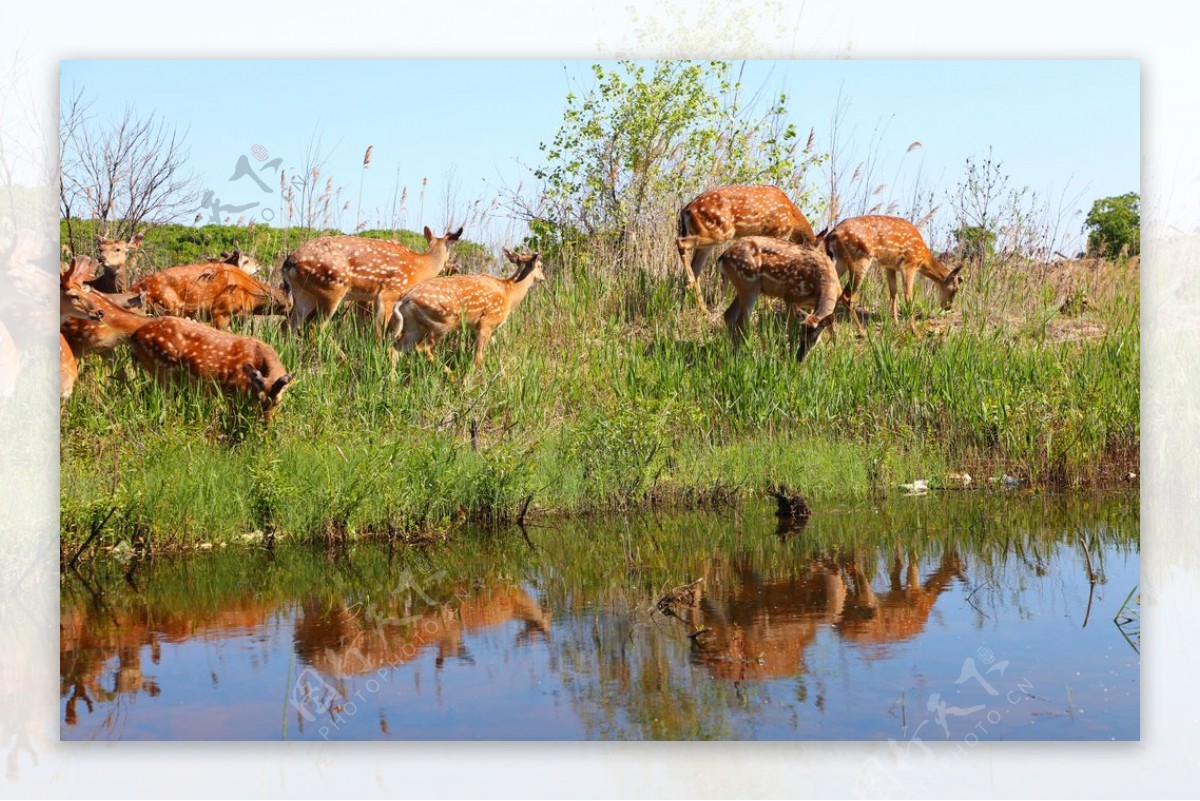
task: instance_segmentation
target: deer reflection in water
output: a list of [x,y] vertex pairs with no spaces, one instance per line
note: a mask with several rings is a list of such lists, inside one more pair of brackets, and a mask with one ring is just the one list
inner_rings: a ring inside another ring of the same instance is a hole
[[513,644],[520,645],[539,639],[549,640],[550,616],[528,593],[518,587],[500,585],[488,589],[468,591],[459,587],[451,599],[416,614],[409,615],[400,610],[384,610],[377,614],[366,614],[361,606],[342,603],[331,606],[318,601],[305,602],[295,630],[295,651],[303,662],[330,678],[339,679],[412,662],[423,650],[436,649],[436,665],[440,670],[448,657],[473,665],[473,660],[464,641],[464,636],[515,621],[524,623]]
[[866,657],[879,656],[888,644],[910,640],[924,630],[936,600],[955,579],[964,577],[964,564],[957,554],[949,551],[942,555],[937,568],[921,583],[917,556],[909,553],[907,567],[898,553],[891,564],[888,590],[876,592],[868,578],[862,554],[814,557],[801,572],[784,578],[765,578],[744,560],[734,564],[734,590],[720,596],[705,595],[685,619],[700,630],[692,636],[692,659],[716,677],[735,680],[790,676],[802,672],[804,653],[823,626],[831,626],[844,641],[870,647]]
[[[143,694],[156,698],[162,692],[156,676],[147,673],[142,654],[147,647],[152,665],[160,664],[163,643],[180,643],[195,639],[222,639],[237,630],[246,630],[263,625],[271,610],[268,606],[250,597],[232,601],[226,608],[208,612],[153,612],[143,607],[124,609],[95,604],[64,608],[60,618],[60,697],[66,698],[64,722],[71,727],[79,722],[79,701],[83,702],[90,715],[98,702],[104,708],[119,701],[121,697]],[[116,668],[110,664],[115,656]]]

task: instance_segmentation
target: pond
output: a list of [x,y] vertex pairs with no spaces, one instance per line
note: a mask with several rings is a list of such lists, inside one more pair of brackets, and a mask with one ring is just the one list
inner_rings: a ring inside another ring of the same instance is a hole
[[654,739],[891,740],[903,744],[983,740],[1135,740],[1139,738],[1139,527],[1137,494],[1041,496],[945,492],[850,504],[821,504],[805,526],[780,524],[765,504],[689,514],[643,514],[547,522],[526,530],[459,532],[449,543],[427,546],[364,542],[331,549],[231,547],[130,565],[109,558],[64,574],[61,589],[60,721],[63,740]]

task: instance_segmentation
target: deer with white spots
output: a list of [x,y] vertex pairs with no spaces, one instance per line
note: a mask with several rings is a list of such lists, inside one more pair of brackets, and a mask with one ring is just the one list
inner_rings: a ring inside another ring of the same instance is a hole
[[850,273],[844,298],[857,328],[862,332],[863,326],[854,307],[854,298],[868,269],[875,263],[885,272],[889,288],[891,316],[898,323],[898,278],[903,277],[905,305],[911,309],[915,277],[919,272],[937,286],[943,310],[949,310],[962,282],[960,275],[963,266],[951,269],[933,255],[916,227],[907,220],[890,216],[870,215],[847,219],[837,224],[824,239],[825,248],[834,261],[839,275]]
[[391,322],[396,303],[418,284],[440,274],[448,259],[452,244],[461,237],[463,228],[436,238],[425,226],[424,235],[429,244],[427,251],[419,254],[396,242],[351,236],[322,237],[304,244],[285,259],[282,269],[285,288],[292,297],[291,324],[296,331],[311,317],[316,316],[322,328],[344,300],[373,302],[380,335]]
[[124,292],[127,284],[126,272],[130,259],[140,249],[144,233],[137,233],[128,241],[107,238],[107,236],[97,235],[98,264],[99,272],[86,282],[94,289],[106,293],[117,293]]
[[400,330],[395,346],[398,351],[409,352],[415,347],[433,361],[432,348],[447,334],[463,323],[474,329],[476,336],[475,366],[482,365],[485,350],[495,330],[499,328],[536,282],[544,280],[540,253],[514,254],[505,249],[504,256],[518,268],[510,278],[482,275],[458,275],[435,278],[417,285],[397,306],[395,313]]
[[268,344],[252,337],[229,334],[199,322],[177,317],[150,318],[127,310],[98,293],[92,293],[103,314],[103,320],[121,341],[128,342],[139,365],[163,383],[179,378],[189,379],[200,385],[215,386],[229,395],[246,394],[260,405],[264,419],[268,424],[281,400],[283,392],[294,378],[284,367],[276,351]]
[[725,313],[724,318],[735,349],[739,347],[743,339],[755,304],[760,294],[784,300],[792,309],[803,308],[813,309],[803,318],[801,342],[796,356],[801,362],[816,344],[823,330],[832,325],[834,312],[841,290],[839,278],[832,262],[820,247],[800,245],[773,238],[753,236],[741,239],[724,252],[718,261],[720,271],[736,290],[736,297]]
[[286,314],[290,307],[290,299],[283,290],[264,283],[237,266],[242,261],[240,251],[235,251],[225,261],[176,266],[147,275],[132,286],[132,291],[141,295],[150,308],[166,314],[211,320],[216,329],[227,330],[233,316],[261,314]]
[[695,292],[701,311],[708,313],[699,280],[715,248],[723,243],[746,236],[768,236],[802,244],[813,244],[817,237],[807,219],[782,190],[772,186],[733,185],[712,189],[701,194],[682,209],[679,216],[677,246],[689,288]]
[[[84,281],[85,277],[91,275],[93,267],[89,257],[81,256],[73,259],[69,267],[60,273],[60,325],[72,319],[77,319],[98,322],[104,318],[103,308],[96,301],[96,293],[92,292]],[[78,361],[76,355],[65,337],[60,332],[60,397],[64,400],[70,397],[78,372]]]

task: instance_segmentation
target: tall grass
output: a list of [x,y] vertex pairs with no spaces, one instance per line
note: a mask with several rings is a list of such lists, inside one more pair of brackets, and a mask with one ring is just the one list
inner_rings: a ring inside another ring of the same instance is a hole
[[[62,525],[64,549],[82,542],[98,519],[107,518],[101,541],[112,543],[142,530],[159,547],[238,537],[255,530],[308,539],[339,539],[367,532],[438,530],[466,520],[497,522],[512,519],[532,496],[533,511],[572,514],[663,504],[693,505],[758,493],[769,484],[784,482],[812,497],[861,497],[918,477],[936,481],[951,471],[972,473],[976,487],[1005,472],[1034,487],[1107,483],[1136,467],[1139,439],[1138,276],[1122,264],[1008,265],[970,275],[951,315],[920,320],[920,334],[878,319],[859,340],[847,324],[798,365],[783,316],[760,302],[747,344],[734,355],[718,315],[703,319],[687,299],[677,259],[648,247],[639,265],[612,270],[601,252],[565,253],[546,267],[550,279],[533,291],[500,331],[481,370],[470,369],[470,337],[451,338],[434,366],[413,354],[391,372],[388,350],[349,313],[339,314],[325,333],[309,339],[293,337],[273,318],[240,324],[275,346],[297,377],[269,431],[248,408],[230,404],[201,388],[158,388],[120,353],[112,364],[88,360],[62,417]],[[1087,293],[1090,310],[1069,319],[1057,307],[1071,293]],[[868,300],[885,309],[882,274],[868,276]],[[705,280],[718,301],[729,292],[710,275]],[[918,293],[917,314],[930,314],[928,291]]]

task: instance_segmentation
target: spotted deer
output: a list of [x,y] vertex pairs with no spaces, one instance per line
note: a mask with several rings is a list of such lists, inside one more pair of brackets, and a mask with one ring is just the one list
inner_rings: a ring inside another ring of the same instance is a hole
[[701,310],[707,314],[707,308],[699,282],[700,277],[714,249],[720,244],[742,237],[755,235],[773,237],[802,244],[811,244],[817,239],[809,222],[783,191],[773,186],[753,186],[736,185],[720,187],[704,192],[684,207],[679,214],[677,246],[689,288],[695,292]]
[[504,256],[518,268],[509,279],[486,275],[459,275],[438,277],[419,284],[396,306],[394,327],[400,330],[395,345],[398,351],[409,352],[415,347],[433,361],[432,348],[448,333],[464,323],[476,332],[475,366],[481,365],[486,347],[494,331],[499,328],[536,282],[544,280],[540,253],[516,254],[504,249]]
[[199,322],[178,317],[148,317],[126,310],[98,293],[93,293],[102,311],[104,320],[119,340],[128,342],[138,364],[158,380],[165,383],[178,378],[188,379],[202,385],[215,385],[228,395],[244,394],[260,404],[265,422],[269,423],[286,387],[293,381],[293,375],[287,372],[275,350],[257,338],[226,333]]
[[723,316],[735,349],[741,345],[754,306],[760,294],[781,299],[794,309],[808,308],[813,310],[802,320],[802,337],[796,357],[802,362],[817,342],[823,330],[831,325],[841,287],[834,264],[819,247],[810,247],[768,237],[753,236],[741,239],[724,252],[719,260],[720,273],[734,286],[737,295]]
[[98,265],[100,269],[94,277],[88,280],[88,284],[94,289],[108,293],[124,292],[127,284],[126,271],[130,258],[140,249],[144,234],[139,232],[127,241],[111,239],[101,235],[97,236]]
[[266,284],[235,266],[241,254],[236,250],[228,261],[176,266],[145,276],[132,286],[132,291],[142,296],[144,302],[150,309],[165,314],[211,320],[216,329],[227,330],[233,316],[261,314],[287,314],[291,300],[283,290]]
[[389,326],[396,303],[416,285],[439,274],[447,262],[452,244],[461,237],[463,228],[436,238],[426,226],[423,233],[429,244],[426,252],[419,254],[396,242],[351,236],[338,236],[318,238],[303,245],[286,258],[282,268],[284,284],[293,301],[290,317],[291,326],[297,331],[311,317],[316,316],[323,328],[344,300],[373,302],[380,334]]
[[863,326],[854,305],[855,296],[869,268],[875,263],[884,270],[887,280],[893,321],[899,323],[897,277],[903,277],[905,305],[911,309],[915,276],[919,273],[929,279],[937,287],[943,310],[949,310],[962,282],[960,275],[963,266],[951,269],[932,254],[916,227],[905,219],[879,215],[871,215],[846,219],[837,224],[824,239],[825,248],[834,261],[839,276],[849,272],[844,298],[857,329],[862,332]]

